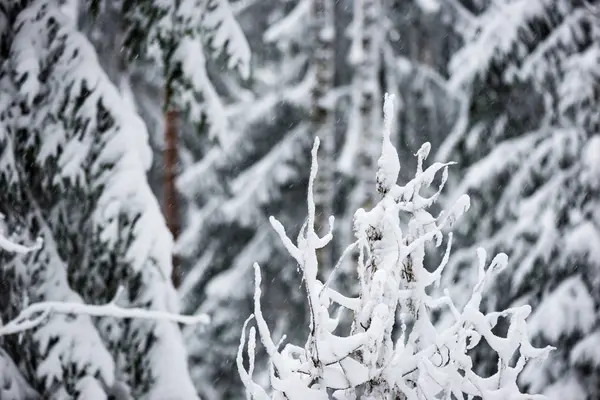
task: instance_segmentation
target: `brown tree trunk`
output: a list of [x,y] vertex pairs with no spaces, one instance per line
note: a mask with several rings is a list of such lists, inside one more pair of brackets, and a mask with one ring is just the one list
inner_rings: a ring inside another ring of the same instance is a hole
[[[178,155],[177,152],[177,143],[178,139],[177,132],[177,119],[178,115],[177,111],[173,109],[170,103],[170,91],[167,87],[165,95],[166,112],[165,115],[165,130],[163,156],[164,179],[163,182],[163,197],[164,214],[167,226],[173,236],[174,240],[178,237],[180,227],[179,218],[178,196],[175,184],[175,180],[177,172]],[[180,275],[178,267],[179,262],[176,255],[173,255],[172,265],[173,265],[171,278],[174,286],[177,288],[180,282]]]

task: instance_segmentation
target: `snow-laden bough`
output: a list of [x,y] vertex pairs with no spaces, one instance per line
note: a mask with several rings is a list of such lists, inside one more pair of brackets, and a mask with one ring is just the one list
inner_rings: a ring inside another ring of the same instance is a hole
[[[0,336],[15,334],[32,329],[43,323],[48,319],[49,315],[53,313],[58,314],[85,315],[97,317],[109,317],[130,319],[134,318],[138,319],[161,320],[191,325],[198,324],[209,324],[210,318],[203,314],[191,316],[180,315],[168,312],[136,308],[124,308],[117,305],[117,301],[124,289],[120,286],[112,301],[102,305],[92,305],[73,302],[45,301],[33,303],[21,311],[17,317],[4,324],[0,321]],[[42,249],[43,241],[41,237],[37,239],[35,245],[29,246],[17,243],[0,232],[0,251],[24,255]],[[0,220],[4,215],[0,214]]]

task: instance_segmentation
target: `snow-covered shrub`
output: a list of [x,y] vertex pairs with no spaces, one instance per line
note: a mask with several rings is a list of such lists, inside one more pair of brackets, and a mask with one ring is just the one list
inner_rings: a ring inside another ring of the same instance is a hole
[[[355,244],[360,252],[357,268],[360,291],[359,298],[349,298],[330,288],[331,276],[325,283],[318,279],[317,251],[332,241],[333,221],[331,217],[329,233],[320,238],[315,231],[315,206],[313,196],[313,184],[317,171],[316,153],[320,142],[316,139],[312,152],[312,164],[308,193],[308,219],[295,244],[288,238],[282,224],[272,216],[271,224],[302,272],[307,295],[310,317],[310,332],[304,347],[288,344],[280,350],[280,343],[274,342],[261,310],[261,269],[255,262],[255,313],[245,322],[237,359],[238,369],[250,399],[356,399],[457,399],[470,398],[497,399],[542,398],[521,393],[515,381],[528,360],[544,358],[552,348],[536,349],[529,343],[526,320],[532,309],[527,305],[485,314],[479,310],[484,287],[507,262],[506,254],[497,255],[486,270],[486,252],[479,248],[478,280],[465,307],[459,311],[449,296],[433,297],[428,289],[438,284],[449,255],[452,236],[448,235],[446,250],[439,266],[430,272],[423,263],[427,243],[433,241],[438,248],[443,242],[443,229],[449,227],[469,206],[469,196],[463,195],[453,207],[434,218],[427,210],[437,199],[446,182],[448,163],[436,163],[423,170],[423,163],[431,149],[427,142],[417,153],[417,169],[415,177],[404,186],[396,185],[400,168],[398,154],[390,140],[390,119],[393,109],[393,96],[385,95],[383,145],[376,176],[377,190],[382,199],[369,211],[360,208],[355,214]],[[498,372],[490,377],[479,377],[473,370],[473,362],[467,353],[483,338],[498,355]],[[269,356],[271,388],[268,392],[252,380],[257,334],[255,327],[251,327],[246,340],[247,323],[255,318],[259,337]],[[328,311],[333,302],[354,313],[354,320],[350,333],[341,336],[334,333],[340,316],[331,317]],[[432,325],[431,312],[442,307],[448,308],[454,317],[454,324],[441,331]],[[502,317],[511,324],[505,337],[498,336],[491,331]],[[442,176],[438,190],[428,198],[420,193],[431,185],[441,170]],[[247,342],[247,368],[243,358]]]

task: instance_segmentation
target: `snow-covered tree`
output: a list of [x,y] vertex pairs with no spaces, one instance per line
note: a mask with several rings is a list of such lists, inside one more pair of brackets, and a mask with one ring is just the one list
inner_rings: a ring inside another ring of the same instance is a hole
[[[34,0],[15,2],[2,0],[0,16],[0,188],[0,209],[15,240],[26,243],[41,236],[44,246],[26,255],[1,254],[2,303],[0,313],[6,322],[31,305],[43,302],[102,304],[112,301],[120,286],[125,287],[116,304],[170,313],[178,309],[176,294],[170,282],[172,238],[144,176],[151,162],[146,128],[128,99],[118,91],[99,64],[95,50],[77,27],[78,5],[100,12],[111,5],[119,8],[128,30],[123,49],[133,55],[161,62],[175,94],[173,101],[187,110],[194,121],[209,113],[212,133],[221,139],[224,133],[213,104],[198,97],[213,99],[202,63],[202,38],[206,38],[206,53],[215,54],[224,47],[229,64],[247,73],[246,53],[229,36],[240,32],[233,29],[225,1],[167,3],[158,1],[139,2]],[[49,314],[48,321],[22,334],[3,337],[0,344],[29,385],[45,399],[106,399],[116,388],[126,388],[135,399],[193,399],[198,397],[187,370],[187,356],[177,324],[164,320],[99,318],[98,314],[76,315],[70,312]]]
[[[341,203],[339,219],[340,232],[335,239],[338,255],[352,240],[353,213],[359,207],[371,207],[375,202],[375,180],[372,172],[377,164],[382,115],[381,99],[384,92],[394,93],[400,104],[393,118],[393,125],[401,129],[392,131],[392,142],[398,145],[402,158],[411,157],[418,149],[419,144],[426,140],[438,145],[442,136],[451,126],[457,114],[458,102],[452,92],[447,89],[443,67],[447,62],[446,55],[440,50],[451,45],[448,29],[441,22],[441,15],[435,1],[357,0],[353,3],[352,25],[348,28],[351,43],[347,61],[352,68],[352,76],[349,85],[349,104],[344,114],[346,121],[344,136],[338,160],[338,168],[348,192],[337,199]],[[354,259],[348,258],[341,269],[341,277],[353,273]],[[402,179],[409,179],[414,171],[408,168],[402,170]],[[354,278],[344,279],[353,282]]]
[[[180,21],[178,15],[185,15],[185,25],[177,21],[172,27],[185,33],[172,32],[175,39],[169,41],[163,40],[156,41],[162,46],[160,51],[141,52],[131,48],[126,44],[142,40],[149,41],[153,39],[135,33],[127,10],[133,12],[121,1],[112,0],[98,3],[99,7],[91,11],[83,8],[80,12],[80,27],[96,48],[101,65],[109,77],[127,99],[131,101],[148,127],[151,146],[155,153],[149,179],[154,192],[161,202],[162,162],[160,154],[164,146],[164,111],[168,105],[166,95],[171,81],[181,81],[176,85],[193,89],[195,105],[199,112],[183,113],[178,123],[179,134],[182,157],[181,163],[186,166],[189,152],[194,153],[199,144],[208,141],[197,132],[211,132],[219,138],[227,134],[228,122],[223,111],[223,98],[232,95],[231,83],[234,79],[228,68],[244,79],[249,73],[250,51],[245,38],[234,17],[235,10],[228,6],[227,0],[209,1],[188,0],[172,4],[178,9],[168,11],[176,15],[165,15],[160,23],[167,26],[168,18]],[[197,52],[182,50],[175,54],[172,46],[179,45],[182,37],[192,41],[192,46],[201,46]],[[183,105],[176,95],[170,99],[176,108]],[[189,67],[185,75],[177,71],[178,65]],[[149,26],[155,22],[149,20],[144,23]],[[153,7],[152,2],[144,2]],[[163,32],[155,35],[167,35]],[[194,13],[187,13],[188,8]]]
[[[419,149],[416,176],[402,187],[396,184],[400,170],[398,154],[390,139],[393,100],[391,96],[386,98],[382,149],[375,182],[381,200],[370,210],[358,209],[355,215],[356,244],[361,250],[357,268],[360,291],[358,298],[348,298],[330,287],[331,276],[325,281],[319,280],[317,251],[331,242],[334,218],[330,218],[328,235],[320,236],[316,233],[313,187],[318,168],[317,160],[318,138],[313,148],[308,194],[308,220],[295,245],[279,221],[271,216],[270,223],[301,270],[309,308],[310,320],[308,339],[303,347],[289,343],[280,350],[284,338],[275,343],[263,314],[261,302],[261,268],[255,263],[255,284],[254,313],[245,323],[238,352],[237,366],[249,398],[262,399],[428,399],[448,398],[533,399],[543,397],[521,393],[515,380],[529,361],[545,357],[551,348],[536,349],[529,343],[526,319],[532,310],[526,305],[484,314],[480,310],[483,291],[499,270],[507,266],[506,254],[497,255],[486,270],[486,252],[479,248],[477,282],[464,309],[459,310],[448,295],[433,297],[428,293],[431,286],[438,285],[451,248],[451,234],[441,264],[431,272],[423,264],[426,243],[432,241],[439,247],[443,241],[443,229],[453,223],[469,206],[469,196],[462,196],[455,205],[434,218],[427,210],[437,199],[446,181],[448,164],[436,163],[423,170],[423,163],[431,150],[428,142]],[[479,377],[473,370],[473,362],[466,352],[483,339],[497,352],[499,371],[491,377]],[[252,380],[255,358],[256,330],[269,356],[270,390],[266,390]],[[345,336],[334,334],[340,317],[331,317],[328,311],[333,302],[353,313],[354,322],[351,331]],[[453,325],[441,331],[432,326],[431,311],[440,308],[448,308],[454,317]],[[433,196],[425,197],[420,191],[429,187],[439,172],[443,172],[441,184]],[[510,326],[505,337],[491,332],[501,318],[509,321]],[[256,326],[249,329],[247,368],[244,359],[247,323],[256,318]],[[400,329],[400,338],[394,342],[394,329]],[[398,325],[395,317],[397,309],[403,317]]]
[[[489,251],[505,251],[515,264],[515,269],[500,276],[485,302],[489,309],[499,309],[526,302],[535,308],[530,323],[530,333],[534,344],[550,344],[559,348],[544,364],[527,368],[520,378],[522,387],[546,394],[550,399],[588,399],[600,396],[597,382],[600,378],[599,323],[600,254],[595,244],[600,237],[599,194],[600,108],[600,23],[598,3],[593,1],[537,0],[492,1],[481,14],[471,15],[472,29],[465,33],[465,44],[452,61],[450,86],[465,93],[462,114],[456,127],[439,154],[439,160],[458,159],[462,168],[452,180],[455,194],[470,192],[473,207],[470,217],[457,233],[459,250],[451,257],[448,268],[448,282],[453,282],[457,294],[475,283],[465,269],[472,261],[474,247],[483,246]],[[480,356],[487,371],[495,371],[495,361],[483,347]]]
[[186,115],[189,120],[196,123],[207,122],[209,127],[209,136],[225,141],[228,133],[228,123],[222,103],[208,75],[206,65],[208,58],[224,57],[227,67],[237,70],[241,76],[248,77],[250,70],[250,52],[242,31],[237,23],[227,0],[185,0],[174,2],[162,2],[154,0],[146,0],[135,2],[113,0],[121,11],[126,34],[124,44],[130,58],[151,60],[163,74],[170,94],[168,102],[179,110],[187,111]]
[[[224,135],[228,135],[229,123],[224,113],[224,103],[235,97],[239,88],[239,80],[248,78],[250,56],[248,44],[234,17],[235,9],[228,6],[227,0],[209,1],[187,0],[173,5],[174,9],[149,11],[150,18],[165,14],[155,22],[164,25],[164,29],[156,34],[159,39],[157,48],[150,52],[141,53],[128,48],[147,37],[137,37],[128,13],[129,8],[120,1],[105,2],[92,13],[85,9],[80,13],[82,28],[97,49],[100,62],[110,78],[128,100],[133,103],[148,127],[150,144],[154,153],[153,161],[148,176],[153,191],[161,204],[168,226],[176,238],[180,229],[180,222],[185,206],[178,201],[174,185],[174,176],[193,159],[202,157],[207,146],[223,140]],[[187,96],[193,93],[191,108],[180,100],[181,87]],[[191,45],[199,48],[193,51],[177,50],[186,41],[192,41]],[[181,280],[180,268],[173,270],[174,285]],[[179,69],[187,65],[188,72]],[[163,39],[172,34],[172,39]]]
[[240,398],[243,388],[233,367],[241,327],[246,316],[251,310],[252,298],[251,267],[255,257],[265,264],[267,279],[276,279],[284,284],[269,294],[272,308],[289,310],[290,316],[276,320],[287,331],[295,320],[305,320],[301,296],[287,297],[299,284],[290,271],[278,266],[288,261],[284,250],[266,227],[269,213],[280,212],[286,214],[287,222],[300,228],[303,218],[301,205],[297,201],[306,186],[307,177],[304,173],[307,166],[312,134],[310,128],[311,92],[315,79],[315,70],[311,67],[311,52],[310,1],[288,2],[275,0],[256,3],[237,16],[251,44],[255,45],[253,71],[250,88],[225,109],[231,128],[227,142],[221,146],[209,148],[197,162],[185,169],[178,181],[179,187],[189,206],[185,219],[188,223],[177,242],[177,251],[182,260],[186,275],[180,288],[183,310],[187,313],[198,311],[212,315],[211,325],[200,330],[190,328],[184,333],[190,352],[191,373],[198,390],[204,399]]
[[[173,314],[168,312],[138,308],[122,308],[117,303],[123,292],[122,285],[117,291],[114,298],[109,303],[102,305],[90,305],[84,304],[79,301],[60,301],[44,300],[32,303],[21,310],[15,318],[9,321],[4,321],[0,327],[0,337],[18,334],[34,329],[47,322],[55,314],[78,316],[82,315],[98,317],[130,318],[176,322],[187,324],[208,323],[207,317],[203,315],[188,317]],[[41,396],[32,389],[8,354],[0,348],[0,359],[2,363],[1,377],[3,384],[1,392],[3,399],[37,399]],[[0,251],[21,255],[36,252],[44,247],[44,240],[39,236],[35,245],[29,246],[18,244],[0,232]],[[119,381],[111,386],[105,387],[106,393],[111,398],[122,399],[129,398],[128,387]],[[0,213],[0,218],[4,221],[4,216]],[[103,393],[97,393],[98,397]]]
[[[250,312],[253,289],[251,282],[251,262],[260,261],[266,280],[278,279],[283,285],[269,287],[267,296],[270,300],[265,306],[267,319],[280,330],[302,337],[302,329],[291,331],[290,321],[306,321],[303,300],[296,290],[300,282],[293,272],[294,263],[269,229],[268,215],[277,214],[289,229],[300,230],[305,218],[302,202],[308,180],[308,163],[312,139],[320,131],[319,124],[334,125],[319,134],[323,141],[321,181],[316,184],[317,218],[346,213],[345,199],[355,183],[355,177],[340,178],[344,162],[351,166],[362,138],[346,135],[355,110],[350,88],[360,86],[348,58],[354,31],[350,28],[354,13],[350,2],[314,2],[307,0],[250,2],[237,16],[253,50],[253,73],[248,90],[244,91],[225,109],[231,125],[230,141],[223,146],[206,150],[180,177],[179,186],[190,207],[185,218],[186,226],[177,246],[186,274],[180,292],[185,313],[199,310],[213,315],[212,325],[202,332],[191,328],[185,333],[192,352],[193,377],[204,397],[219,398],[238,397],[243,389],[232,369],[243,316]],[[377,82],[377,99],[382,87],[391,92],[397,92],[416,83],[442,104],[447,97],[432,68],[399,69],[407,63],[390,23],[404,10],[385,1],[386,10],[391,10],[377,27],[386,40],[380,56],[385,59],[364,69]],[[352,214],[342,219],[342,228],[335,244],[324,249],[334,260],[352,239]],[[332,19],[336,30],[317,37],[318,29],[331,24]],[[324,191],[319,188],[339,184],[339,190]],[[380,120],[381,108],[376,105],[374,124]],[[334,76],[331,69],[331,46],[334,46]],[[283,318],[280,309],[286,309],[294,318]],[[322,205],[332,204],[333,210],[322,212]],[[330,165],[331,153],[334,145],[335,165]],[[313,100],[313,89],[318,96],[321,100]],[[451,116],[450,111],[439,114]]]

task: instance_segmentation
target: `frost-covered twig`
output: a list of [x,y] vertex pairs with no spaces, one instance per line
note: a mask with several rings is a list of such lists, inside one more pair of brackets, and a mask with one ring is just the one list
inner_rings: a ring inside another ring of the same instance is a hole
[[[393,97],[385,95],[383,149],[378,162],[377,187],[381,199],[371,211],[360,209],[355,213],[355,233],[360,251],[357,268],[360,292],[359,299],[348,299],[318,279],[316,251],[331,241],[332,231],[320,239],[315,233],[314,216],[313,183],[317,172],[316,153],[319,143],[315,141],[308,193],[308,220],[295,245],[287,236],[282,225],[271,216],[271,223],[289,252],[301,266],[310,310],[310,333],[303,348],[289,344],[282,350],[273,342],[261,309],[261,275],[259,265],[255,264],[255,316],[258,334],[270,357],[272,396],[252,381],[256,331],[251,327],[248,345],[249,370],[245,369],[243,361],[246,321],[237,358],[238,368],[249,397],[259,399],[328,399],[331,393],[335,399],[424,399],[461,399],[475,396],[485,399],[534,399],[543,397],[522,394],[517,386],[517,377],[528,360],[545,357],[552,348],[536,349],[529,343],[525,319],[532,310],[527,305],[497,312],[481,313],[480,306],[486,284],[508,263],[506,254],[497,255],[486,270],[486,252],[479,248],[478,281],[465,308],[459,311],[446,291],[444,296],[434,297],[428,288],[439,283],[451,249],[451,233],[440,265],[431,272],[424,265],[426,244],[432,240],[438,248],[443,242],[443,229],[450,227],[469,206],[469,196],[463,195],[453,207],[434,218],[427,210],[437,199],[446,182],[449,163],[435,163],[424,170],[423,164],[431,151],[428,142],[417,152],[417,171],[415,177],[403,187],[396,184],[400,169],[398,155],[390,139]],[[483,339],[498,355],[498,371],[490,377],[481,377],[474,372],[471,358],[466,354]],[[354,313],[354,323],[347,337],[334,335],[338,320],[330,317],[328,309],[334,301]],[[455,320],[447,329],[439,330],[431,322],[431,310],[446,306]],[[492,330],[500,318],[508,318],[510,325],[506,337],[496,336]],[[420,191],[430,186],[441,169],[442,175],[438,190],[430,197],[421,196]],[[393,341],[397,313],[403,316],[399,322],[400,338]],[[409,330],[406,321],[410,318],[413,327]],[[400,220],[400,212],[407,217]]]
[[128,319],[134,318],[139,319],[161,320],[179,323],[188,325],[209,323],[210,319],[207,315],[203,315],[186,316],[162,311],[158,311],[139,308],[123,308],[117,305],[116,301],[122,290],[121,286],[112,301],[103,305],[90,305],[82,303],[51,301],[38,302],[31,305],[22,310],[17,317],[0,327],[0,336],[14,334],[34,328],[43,323],[51,313],[63,314],[86,315],[94,317],[110,317]]

